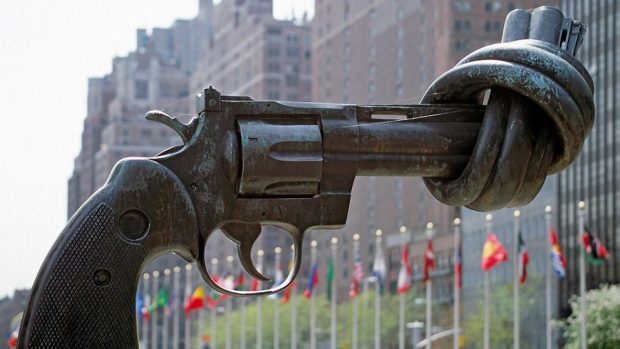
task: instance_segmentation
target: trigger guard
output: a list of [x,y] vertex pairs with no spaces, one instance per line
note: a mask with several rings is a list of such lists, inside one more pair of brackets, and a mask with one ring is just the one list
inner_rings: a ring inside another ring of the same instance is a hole
[[[268,289],[255,291],[228,290],[215,283],[211,277],[206,267],[205,260],[206,260],[205,256],[206,248],[200,248],[197,263],[198,270],[205,281],[211,288],[220,293],[233,296],[249,297],[252,296],[262,296],[269,295],[280,292],[287,288],[295,279],[300,271],[302,258],[302,245],[303,237],[299,230],[293,231],[286,229],[293,237],[293,244],[295,252],[293,267],[287,276],[287,278],[280,284]],[[206,241],[201,241],[201,246],[206,246]]]

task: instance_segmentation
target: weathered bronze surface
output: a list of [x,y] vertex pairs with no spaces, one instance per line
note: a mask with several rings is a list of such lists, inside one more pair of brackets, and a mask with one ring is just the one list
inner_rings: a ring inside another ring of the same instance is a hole
[[[216,291],[240,295],[262,295],[280,291],[291,283],[300,270],[303,232],[312,228],[341,227],[346,221],[352,187],[355,176],[421,176],[436,199],[451,205],[462,205],[483,211],[525,204],[535,197],[548,174],[562,170],[576,158],[593,123],[592,79],[574,55],[580,44],[584,28],[555,9],[544,7],[529,11],[515,10],[508,15],[502,43],[476,50],[432,83],[420,105],[356,105],[254,101],[247,97],[223,96],[211,86],[197,95],[197,116],[187,126],[159,111],[148,112],[147,118],[168,125],[178,133],[184,144],[164,151],[157,157],[125,159],[118,163],[108,181],[73,217],[50,252],[35,282],[22,324],[19,347],[137,347],[135,332],[135,294],[141,269],[159,254],[172,251],[197,264],[203,277]],[[237,244],[242,265],[254,277],[268,281],[252,264],[251,249],[265,224],[285,228],[292,236],[296,253],[292,270],[283,283],[258,292],[225,290],[213,281],[206,267],[205,244],[218,228]],[[104,344],[98,338],[110,338]]]

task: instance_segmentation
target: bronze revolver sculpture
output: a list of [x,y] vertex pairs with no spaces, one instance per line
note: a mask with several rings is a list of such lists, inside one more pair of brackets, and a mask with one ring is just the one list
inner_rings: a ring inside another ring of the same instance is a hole
[[[196,261],[204,280],[217,291],[242,295],[266,294],[281,291],[295,278],[301,266],[302,236],[310,228],[342,227],[346,221],[352,185],[356,176],[421,176],[434,197],[448,205],[461,205],[482,211],[526,204],[536,196],[548,174],[562,170],[576,158],[593,124],[594,112],[592,77],[574,56],[581,43],[585,27],[546,6],[532,11],[515,10],[507,16],[502,42],[473,52],[431,84],[420,105],[355,105],[254,101],[247,97],[223,96],[211,86],[197,95],[197,117],[186,125],[158,111],[147,112],[147,118],[173,127],[184,143],[151,158],[128,158],[117,163],[106,184],[89,199],[70,220],[46,258],[34,284],[20,330],[18,348],[136,348],[135,295],[142,268],[157,255],[173,251],[189,261]],[[291,234],[296,252],[292,270],[283,283],[257,292],[226,290],[212,280],[205,264],[205,243],[217,228],[237,243],[241,264],[254,278],[269,280],[254,267],[250,252],[264,225],[281,226]],[[405,116],[391,120],[374,118],[376,114]]]

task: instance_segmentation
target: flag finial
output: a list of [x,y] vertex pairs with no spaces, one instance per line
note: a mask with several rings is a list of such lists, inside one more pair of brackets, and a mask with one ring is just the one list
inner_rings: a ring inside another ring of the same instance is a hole
[[376,235],[377,237],[381,237],[383,233],[381,229],[377,229],[376,231]]
[[455,218],[453,223],[455,226],[459,226],[461,223],[461,219],[459,218]]
[[401,233],[405,233],[407,230],[406,225],[405,227],[404,225],[400,227],[400,231]]
[[356,234],[353,235],[353,240],[358,241],[360,237],[360,235],[356,233]]
[[338,243],[338,239],[335,237],[334,236],[331,240],[331,242],[334,246],[335,245]]
[[585,207],[586,205],[584,201],[579,201],[578,206],[578,208],[582,210],[586,208]]
[[516,218],[520,217],[520,210],[515,210],[513,213],[514,217]]
[[545,206],[545,212],[547,213],[551,213],[552,211],[552,207],[550,205],[546,205],[548,206]]

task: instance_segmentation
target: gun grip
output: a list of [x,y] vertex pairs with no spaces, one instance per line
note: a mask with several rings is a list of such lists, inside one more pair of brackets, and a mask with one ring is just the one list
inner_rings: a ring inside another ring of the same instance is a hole
[[187,192],[179,180],[170,170],[154,161],[145,159],[134,159],[120,161],[115,167],[107,183],[84,204],[72,218],[57,240],[46,258],[33,286],[22,321],[17,348],[137,348],[135,296],[143,267],[159,254],[172,251],[189,260],[194,259],[198,254],[198,234],[194,208]]

